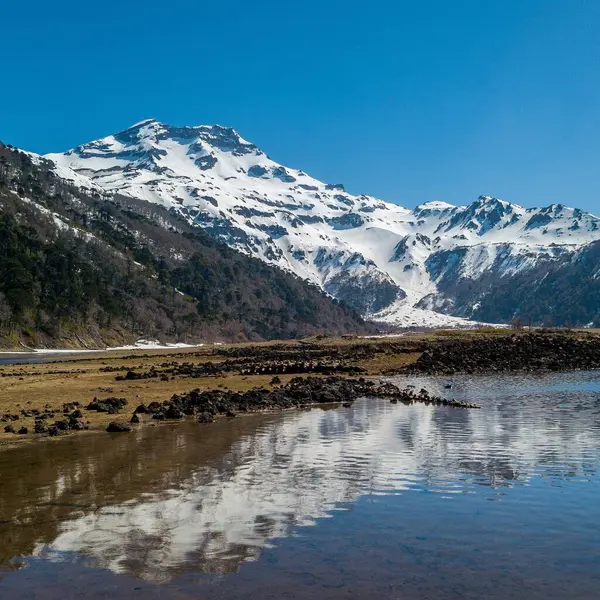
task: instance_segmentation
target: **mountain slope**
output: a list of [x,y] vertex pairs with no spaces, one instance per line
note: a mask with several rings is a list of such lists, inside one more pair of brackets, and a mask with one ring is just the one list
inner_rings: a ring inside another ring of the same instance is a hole
[[234,250],[186,223],[180,216],[154,204],[124,196],[113,195],[63,167],[59,169],[43,158],[0,145],[0,338],[4,345],[57,343],[74,344],[130,341],[139,337],[157,337],[164,341],[234,340],[288,338],[316,333],[374,331],[354,311],[332,300],[315,286]]
[[468,206],[454,206],[441,202],[428,202],[411,210],[364,195],[358,196],[347,193],[341,184],[324,184],[299,170],[281,166],[230,128],[218,126],[175,127],[149,120],[116,134],[60,154],[47,155],[61,169],[92,186],[164,206],[238,250],[299,275],[368,316],[378,320],[403,325],[444,325],[465,323],[460,319],[449,318],[445,312],[461,317],[476,314],[456,304],[448,280],[476,281],[485,275],[496,278],[524,274],[555,261],[567,260],[593,241],[600,240],[600,220],[589,213],[559,205],[532,210],[484,195]]
[[549,326],[560,325],[576,325],[600,327],[600,242],[592,242],[576,251],[563,253],[554,258],[548,257],[541,259],[530,268],[513,273],[502,274],[493,270],[486,271],[476,279],[445,277],[441,285],[441,294],[424,298],[420,303],[424,308],[449,311],[467,318],[491,322],[510,322],[516,318],[524,324],[531,323]]

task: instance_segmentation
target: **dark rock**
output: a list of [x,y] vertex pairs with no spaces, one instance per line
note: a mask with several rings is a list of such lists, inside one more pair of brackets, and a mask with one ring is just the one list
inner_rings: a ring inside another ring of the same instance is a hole
[[23,435],[24,435],[28,434],[28,428],[24,426],[23,426],[19,429],[18,434]]
[[166,419],[180,419],[185,417],[185,415],[183,411],[182,411],[178,408],[172,405],[171,404],[165,414]]
[[48,427],[46,421],[43,419],[36,419],[35,421],[34,428],[34,432],[38,434],[48,433]]
[[212,414],[208,412],[203,412],[198,415],[197,420],[200,423],[212,423],[214,422],[214,418]]
[[10,424],[4,427],[4,432],[7,433],[16,433],[16,432],[15,428],[11,425]]
[[93,410],[99,412],[105,412],[111,414],[115,414],[119,412],[127,403],[126,399],[122,398],[116,398],[112,397],[101,400],[99,400],[96,398],[87,406],[87,410]]
[[456,373],[489,373],[519,371],[523,372],[579,370],[600,368],[600,339],[595,336],[582,337],[563,333],[532,332],[508,335],[472,336],[456,339],[444,339],[431,342],[425,347],[416,363],[395,371],[397,372],[429,374],[434,375],[452,375]]
[[115,377],[116,382],[117,381],[130,380],[136,380],[144,378],[143,374],[141,374],[131,370],[130,370],[123,376],[124,375],[119,375]]
[[0,421],[5,422],[17,421],[20,419],[19,415],[15,414],[7,414],[9,413],[2,415],[2,417]]
[[114,422],[110,422],[106,429],[107,432],[115,433],[126,432],[131,432],[132,430],[131,426],[127,423],[112,421]]
[[135,424],[137,424],[141,422],[141,421],[137,413],[134,413],[130,420],[130,423]]

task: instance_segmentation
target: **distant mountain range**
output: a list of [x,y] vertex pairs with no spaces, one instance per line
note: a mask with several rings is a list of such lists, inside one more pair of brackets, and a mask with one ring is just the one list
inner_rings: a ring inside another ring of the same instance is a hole
[[365,195],[350,195],[341,184],[324,184],[300,170],[278,164],[232,129],[220,126],[174,127],[149,119],[120,132],[62,153],[47,155],[57,175],[82,189],[134,198],[159,205],[235,249],[305,279],[375,321],[404,326],[450,326],[467,324],[466,319],[488,322],[510,322],[515,316],[538,323],[589,325],[600,321],[600,298],[596,257],[599,253],[600,219],[586,212],[557,204],[541,208],[527,208],[485,195],[465,206],[453,206],[444,202],[427,202],[412,210]]

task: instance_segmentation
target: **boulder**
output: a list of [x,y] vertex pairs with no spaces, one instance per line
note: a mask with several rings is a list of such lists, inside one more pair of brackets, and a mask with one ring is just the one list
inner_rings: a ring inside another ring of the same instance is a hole
[[110,422],[106,429],[107,432],[112,433],[130,432],[133,430],[129,424],[122,422],[112,421],[114,422]]

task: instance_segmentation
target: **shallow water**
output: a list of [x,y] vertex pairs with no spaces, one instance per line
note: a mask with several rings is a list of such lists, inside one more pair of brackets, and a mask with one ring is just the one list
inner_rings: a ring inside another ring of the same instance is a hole
[[[0,365],[40,364],[44,364],[54,362],[60,359],[65,359],[65,355],[41,354],[35,354],[17,353],[13,354],[9,353],[0,353]],[[73,358],[78,356],[69,354],[67,358]]]
[[77,436],[0,453],[0,597],[5,598],[160,598],[490,598],[539,599],[600,597],[600,372],[536,376],[453,377],[453,389],[443,389],[448,379],[418,378],[408,382],[438,394],[482,404],[481,410],[395,405],[378,400],[360,401],[348,408],[245,417],[205,426],[189,423],[140,427],[134,434]]

